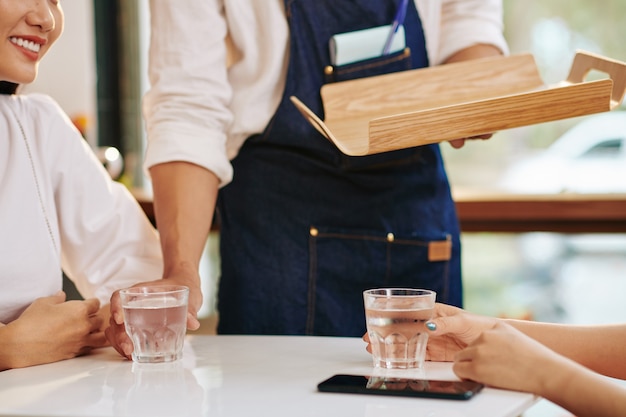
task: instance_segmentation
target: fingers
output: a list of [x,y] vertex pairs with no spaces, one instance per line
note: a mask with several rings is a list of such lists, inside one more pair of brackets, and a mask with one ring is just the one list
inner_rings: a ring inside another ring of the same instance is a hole
[[458,140],[453,140],[449,141],[449,142],[453,148],[458,149],[462,148],[463,147],[465,143],[465,139],[456,139]]
[[494,135],[491,133],[489,134],[485,134],[474,136],[467,139],[480,139],[484,140],[489,139]]
[[[511,350],[507,342],[510,338],[509,330],[513,328],[501,322],[496,321],[491,328],[485,330],[471,343],[464,349],[460,351],[455,355],[454,360],[453,370],[460,378],[477,380],[478,379],[484,379],[489,368],[497,365],[501,358],[507,356]],[[501,336],[504,331],[504,337]]]
[[427,328],[432,336],[442,336],[448,334],[455,334],[464,332],[466,328],[465,321],[461,316],[450,316],[448,317],[440,317],[430,320],[426,325]]
[[48,301],[53,304],[60,304],[66,301],[66,295],[64,291],[61,290],[51,296],[46,297],[42,297],[41,300],[45,300]]
[[123,312],[121,303],[121,299],[119,295],[119,290],[114,292],[111,298],[110,303],[110,308],[111,316],[115,322],[115,323],[119,325],[123,324]]
[[104,322],[104,320],[102,316],[98,314],[99,312],[100,303],[98,299],[90,298],[91,299],[79,300],[72,300],[65,303],[64,305],[68,312],[78,319],[84,320],[86,324],[85,331],[89,333],[94,333],[100,331]]
[[199,328],[200,324],[197,318],[197,313],[202,303],[202,294],[196,294],[194,288],[190,287],[190,291],[188,301],[187,329],[192,330],[196,330]]
[[[201,307],[203,302],[203,297],[200,289],[193,286],[189,286],[189,290],[190,290],[189,294],[188,305],[188,313],[193,317],[193,321],[197,322],[197,313]],[[189,329],[196,330],[193,328],[188,326]],[[199,327],[199,321],[198,324]]]
[[457,149],[462,148],[467,140],[473,140],[480,139],[484,140],[489,139],[493,136],[493,133],[487,133],[489,134],[484,134],[453,140],[449,141],[449,142],[453,148]]
[[435,306],[435,317],[440,317],[451,316],[462,313],[464,310],[454,306],[443,303],[436,303]]
[[369,337],[368,333],[365,333],[362,338],[363,341],[367,343],[366,347],[366,351],[372,354],[371,342]]
[[461,379],[465,379],[478,380],[476,376],[476,372],[474,370],[474,366],[472,361],[470,360],[459,361],[455,360],[453,364],[452,369],[456,376]]
[[104,322],[103,318],[98,315],[93,315],[88,317],[88,320],[90,324],[89,332],[90,334],[99,333],[101,329]]
[[112,330],[111,331],[111,327],[110,327],[105,330],[105,336],[109,342],[112,347],[122,356],[128,358],[124,351],[120,346],[120,345],[111,341],[115,339],[111,334]]
[[86,305],[87,308],[87,312],[89,315],[96,314],[98,311],[100,307],[100,303],[98,299],[94,298],[88,298],[90,299],[86,299],[82,302]]
[[466,345],[471,343],[479,337],[483,332],[492,328],[498,323],[498,319],[491,317],[475,315],[466,311],[453,307],[448,306],[444,310],[443,306],[438,306],[436,310],[437,316],[429,322],[426,326],[432,336],[448,336],[454,339],[461,345]]
[[87,338],[86,342],[86,346],[90,348],[99,348],[104,347],[109,345],[108,341],[106,337],[105,332],[99,331],[97,332],[91,333]]
[[196,317],[192,312],[188,312],[187,317],[187,329],[192,330],[196,330],[200,327],[200,323]]
[[455,362],[467,362],[471,361],[474,357],[475,353],[475,348],[471,346],[468,347],[456,353],[455,358],[454,357]]
[[111,317],[110,322],[110,326],[105,330],[105,334],[106,338],[114,349],[122,356],[128,358],[126,359],[131,359],[131,355],[133,351],[133,345],[125,331],[124,325],[117,325]]

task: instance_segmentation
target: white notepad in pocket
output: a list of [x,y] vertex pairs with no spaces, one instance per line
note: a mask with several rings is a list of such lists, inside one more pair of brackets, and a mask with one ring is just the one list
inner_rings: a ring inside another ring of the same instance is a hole
[[[351,63],[381,56],[388,36],[391,29],[391,25],[386,25],[373,28],[333,35],[329,42],[329,48],[331,63],[333,65],[345,65]],[[394,36],[389,53],[393,53],[405,49],[405,33],[404,28],[401,24],[398,28]]]

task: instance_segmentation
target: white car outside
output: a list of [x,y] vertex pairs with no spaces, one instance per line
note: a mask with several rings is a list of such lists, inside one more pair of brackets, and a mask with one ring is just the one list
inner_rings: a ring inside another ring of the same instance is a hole
[[626,111],[614,111],[590,116],[573,127],[556,140],[551,146],[536,156],[520,161],[505,172],[499,184],[502,189],[514,193],[547,194],[568,192],[575,193],[626,193]]

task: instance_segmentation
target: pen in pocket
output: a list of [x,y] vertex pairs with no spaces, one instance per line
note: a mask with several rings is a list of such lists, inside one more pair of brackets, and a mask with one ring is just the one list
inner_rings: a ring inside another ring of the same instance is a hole
[[397,32],[398,28],[402,25],[405,18],[406,12],[408,5],[408,0],[402,0],[397,10],[383,49],[382,55],[386,55],[389,54],[393,39]]

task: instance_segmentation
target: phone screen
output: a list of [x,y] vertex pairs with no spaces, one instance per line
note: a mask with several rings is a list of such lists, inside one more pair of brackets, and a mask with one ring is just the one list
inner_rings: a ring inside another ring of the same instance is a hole
[[347,375],[339,374],[332,377],[318,384],[318,390],[324,392],[354,393],[418,397],[448,399],[468,400],[483,388],[482,384],[472,381],[445,381],[390,377],[365,376],[357,375]]

